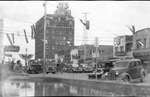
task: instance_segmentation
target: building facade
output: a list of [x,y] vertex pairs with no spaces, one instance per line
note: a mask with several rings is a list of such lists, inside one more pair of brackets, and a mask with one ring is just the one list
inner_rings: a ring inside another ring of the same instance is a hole
[[71,63],[72,62],[71,59],[71,54],[70,53],[72,50],[73,49],[77,48],[77,46],[67,46],[67,49],[66,47],[61,49],[62,50],[57,51],[57,53],[55,53],[55,60],[57,63],[59,59],[61,62],[67,63]]
[[[83,45],[78,48],[79,56],[79,63],[84,63],[84,60],[87,61],[85,63],[89,63],[95,61],[96,57],[96,47],[93,46],[95,45],[86,45],[86,54],[84,54],[84,45]],[[108,59],[113,57],[113,46],[109,45],[99,45],[98,50],[98,52],[97,56],[99,60],[103,60]],[[86,55],[86,59],[85,57]]]
[[133,36],[133,54],[134,58],[136,58],[140,59],[143,63],[144,65],[145,63],[148,67],[146,68],[149,68],[150,71],[150,28],[144,28],[146,29],[138,30]]
[[2,19],[0,19],[0,41],[1,39],[0,44],[0,63],[1,63],[4,57],[3,54],[4,56],[4,48],[3,50],[4,46],[3,41],[4,31],[3,33],[4,25],[4,20]]
[[75,48],[70,51],[71,59],[71,63],[76,64],[78,64],[79,55],[78,52],[78,48]]
[[[57,5],[57,10],[53,13],[55,14],[47,14],[46,17],[46,21],[47,25],[46,30],[46,41],[47,39],[46,48],[46,58],[49,59],[54,59],[54,54],[58,52],[57,51],[61,50],[61,48],[67,47],[68,43],[69,42],[73,47],[74,45],[74,19],[71,15],[71,11],[67,9],[69,7],[67,3],[59,3],[58,7]],[[36,26],[35,41],[35,59],[42,59],[43,57],[43,45],[44,27],[44,15],[40,20],[36,22]]]
[[119,36],[114,38],[113,54],[114,57],[120,58],[124,58],[126,56],[131,56],[132,58],[133,54],[132,49],[133,42],[132,44],[133,40],[133,36],[131,35],[132,36],[126,35],[124,36]]

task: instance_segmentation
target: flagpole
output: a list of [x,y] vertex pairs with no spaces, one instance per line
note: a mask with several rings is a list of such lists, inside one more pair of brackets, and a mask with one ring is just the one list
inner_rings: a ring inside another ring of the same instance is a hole
[[44,60],[43,65],[43,77],[45,77],[45,59],[46,51],[45,50],[46,46],[45,42],[46,38],[46,2],[45,0],[43,7],[44,5],[44,40],[43,44],[44,44],[43,57]]

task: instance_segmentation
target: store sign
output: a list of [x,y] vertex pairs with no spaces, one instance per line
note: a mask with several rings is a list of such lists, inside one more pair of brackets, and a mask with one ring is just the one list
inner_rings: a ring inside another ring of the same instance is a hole
[[12,54],[6,54],[5,52],[5,57],[12,57]]
[[5,46],[4,51],[7,52],[19,52],[20,48],[19,46]]
[[116,52],[115,55],[118,56],[125,56],[127,54],[124,52]]
[[135,57],[141,57],[146,56],[150,56],[150,51],[147,51],[143,52],[134,52],[133,55]]

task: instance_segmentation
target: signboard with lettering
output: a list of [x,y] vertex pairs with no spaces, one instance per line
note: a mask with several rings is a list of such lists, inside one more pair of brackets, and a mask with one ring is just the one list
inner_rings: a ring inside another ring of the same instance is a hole
[[15,45],[11,46],[5,46],[4,51],[7,52],[19,52],[20,48],[19,46],[13,46]]
[[5,57],[12,57],[12,54],[6,54],[5,52]]
[[116,52],[115,55],[118,56],[125,56],[127,54],[124,52]]
[[134,52],[133,55],[135,57],[141,57],[146,56],[150,56],[150,51],[147,51],[143,52]]

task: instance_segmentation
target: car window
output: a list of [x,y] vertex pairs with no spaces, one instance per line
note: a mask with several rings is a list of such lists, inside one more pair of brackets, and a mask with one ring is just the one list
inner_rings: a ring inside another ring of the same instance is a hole
[[136,61],[136,65],[139,66],[141,65],[141,62],[140,61]]
[[121,62],[116,62],[114,63],[114,67],[117,67],[124,68],[128,67],[129,62],[123,61],[119,61]]
[[134,61],[130,63],[129,67],[132,68],[136,66],[136,61],[135,63]]

